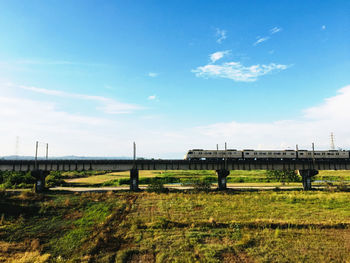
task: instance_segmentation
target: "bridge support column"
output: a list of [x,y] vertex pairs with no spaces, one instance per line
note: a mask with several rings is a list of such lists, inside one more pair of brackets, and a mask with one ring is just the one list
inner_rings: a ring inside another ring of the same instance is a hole
[[218,190],[223,190],[227,189],[227,177],[230,173],[230,171],[223,169],[216,171],[218,176]]
[[299,174],[301,175],[302,179],[303,187],[305,191],[310,190],[312,189],[311,180],[312,177],[318,174],[318,171],[316,170],[311,169],[307,170],[299,170]]
[[131,169],[133,170],[130,170],[130,191],[140,191],[139,186],[139,170],[135,169]]
[[34,187],[34,192],[37,193],[43,192],[46,189],[45,184],[45,179],[49,174],[51,172],[47,171],[35,170],[37,171],[32,171],[31,174],[36,180]]

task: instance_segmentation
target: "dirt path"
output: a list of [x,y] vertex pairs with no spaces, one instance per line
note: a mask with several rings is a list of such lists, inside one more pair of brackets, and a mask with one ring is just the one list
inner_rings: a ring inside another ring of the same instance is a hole
[[[63,191],[84,192],[96,192],[117,191],[126,191],[130,189],[129,186],[120,186],[116,187],[60,187],[50,188],[50,190],[59,191]],[[274,186],[229,186],[226,188],[231,189],[238,189],[236,190],[244,189],[265,190],[271,190],[276,189],[276,187]],[[166,188],[180,190],[185,190],[192,189],[192,187],[175,185],[165,185]],[[302,186],[282,186],[277,188],[279,188],[279,189],[284,190],[288,190],[293,189],[298,190],[302,189]],[[147,189],[147,186],[140,186],[140,189],[144,190]],[[216,189],[218,187],[214,186],[213,185],[212,189]]]

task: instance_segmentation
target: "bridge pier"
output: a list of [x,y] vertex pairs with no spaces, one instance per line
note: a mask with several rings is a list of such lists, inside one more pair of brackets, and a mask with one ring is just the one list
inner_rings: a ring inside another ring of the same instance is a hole
[[219,170],[216,170],[218,177],[218,190],[223,190],[227,189],[227,177],[230,173],[230,171],[223,169]]
[[316,170],[311,169],[307,170],[299,170],[299,174],[301,175],[302,179],[303,187],[305,191],[310,190],[312,189],[311,180],[312,177],[318,174],[318,171]]
[[135,169],[131,169],[133,170],[130,170],[130,191],[140,191],[139,186],[139,170]]
[[34,192],[37,193],[43,192],[46,189],[45,184],[45,178],[49,175],[50,171],[34,170],[36,171],[32,171],[31,174],[36,180],[34,187]]

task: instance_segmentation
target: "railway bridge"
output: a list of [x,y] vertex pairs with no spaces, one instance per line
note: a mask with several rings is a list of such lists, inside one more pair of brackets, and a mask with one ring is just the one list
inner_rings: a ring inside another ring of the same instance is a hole
[[302,160],[298,159],[294,160],[259,160],[249,159],[221,160],[217,161],[209,160],[179,160],[171,159],[167,160],[163,159],[155,160],[117,160],[105,159],[92,160],[88,159],[84,160],[70,160],[48,159],[46,160],[0,160],[0,171],[16,171],[31,172],[33,176],[37,179],[36,188],[40,192],[44,187],[45,179],[50,171],[86,171],[90,170],[99,171],[130,171],[130,191],[139,191],[139,170],[215,170],[218,177],[218,189],[223,190],[227,188],[227,176],[229,176],[231,170],[297,170],[302,177],[303,186],[304,190],[311,190],[311,178],[317,174],[319,170],[350,170],[350,159],[308,160]]

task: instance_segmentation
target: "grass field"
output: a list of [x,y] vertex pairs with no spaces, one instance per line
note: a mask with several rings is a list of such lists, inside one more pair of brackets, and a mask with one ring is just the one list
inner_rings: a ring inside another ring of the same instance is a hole
[[[140,176],[140,184],[148,184],[150,178],[156,178],[164,179],[165,183],[174,182],[179,183],[192,178],[205,178],[210,179],[212,183],[217,183],[217,176],[215,171],[185,171],[170,170],[166,171],[140,171],[139,178]],[[69,176],[65,181],[72,186],[111,186],[128,185],[129,176],[129,171],[125,171],[123,172],[116,172],[99,175],[92,175],[85,177],[71,179]],[[271,180],[267,178],[265,170],[254,170],[250,171],[230,171],[230,174],[228,178],[228,182],[229,186],[249,186],[253,187],[266,186],[281,187],[282,183]],[[314,177],[314,181],[330,181],[335,182],[350,181],[350,171],[319,171],[318,175]],[[301,186],[301,182],[297,183],[288,183],[289,186]],[[314,183],[314,185],[320,185],[320,183]]]
[[1,218],[0,225],[0,262],[350,262],[350,193],[335,192],[267,191],[250,192],[246,191],[213,192],[208,193],[182,192],[171,192],[167,194],[118,192],[73,194],[51,192],[44,195],[36,195],[26,192],[19,194],[1,192],[0,207]]

